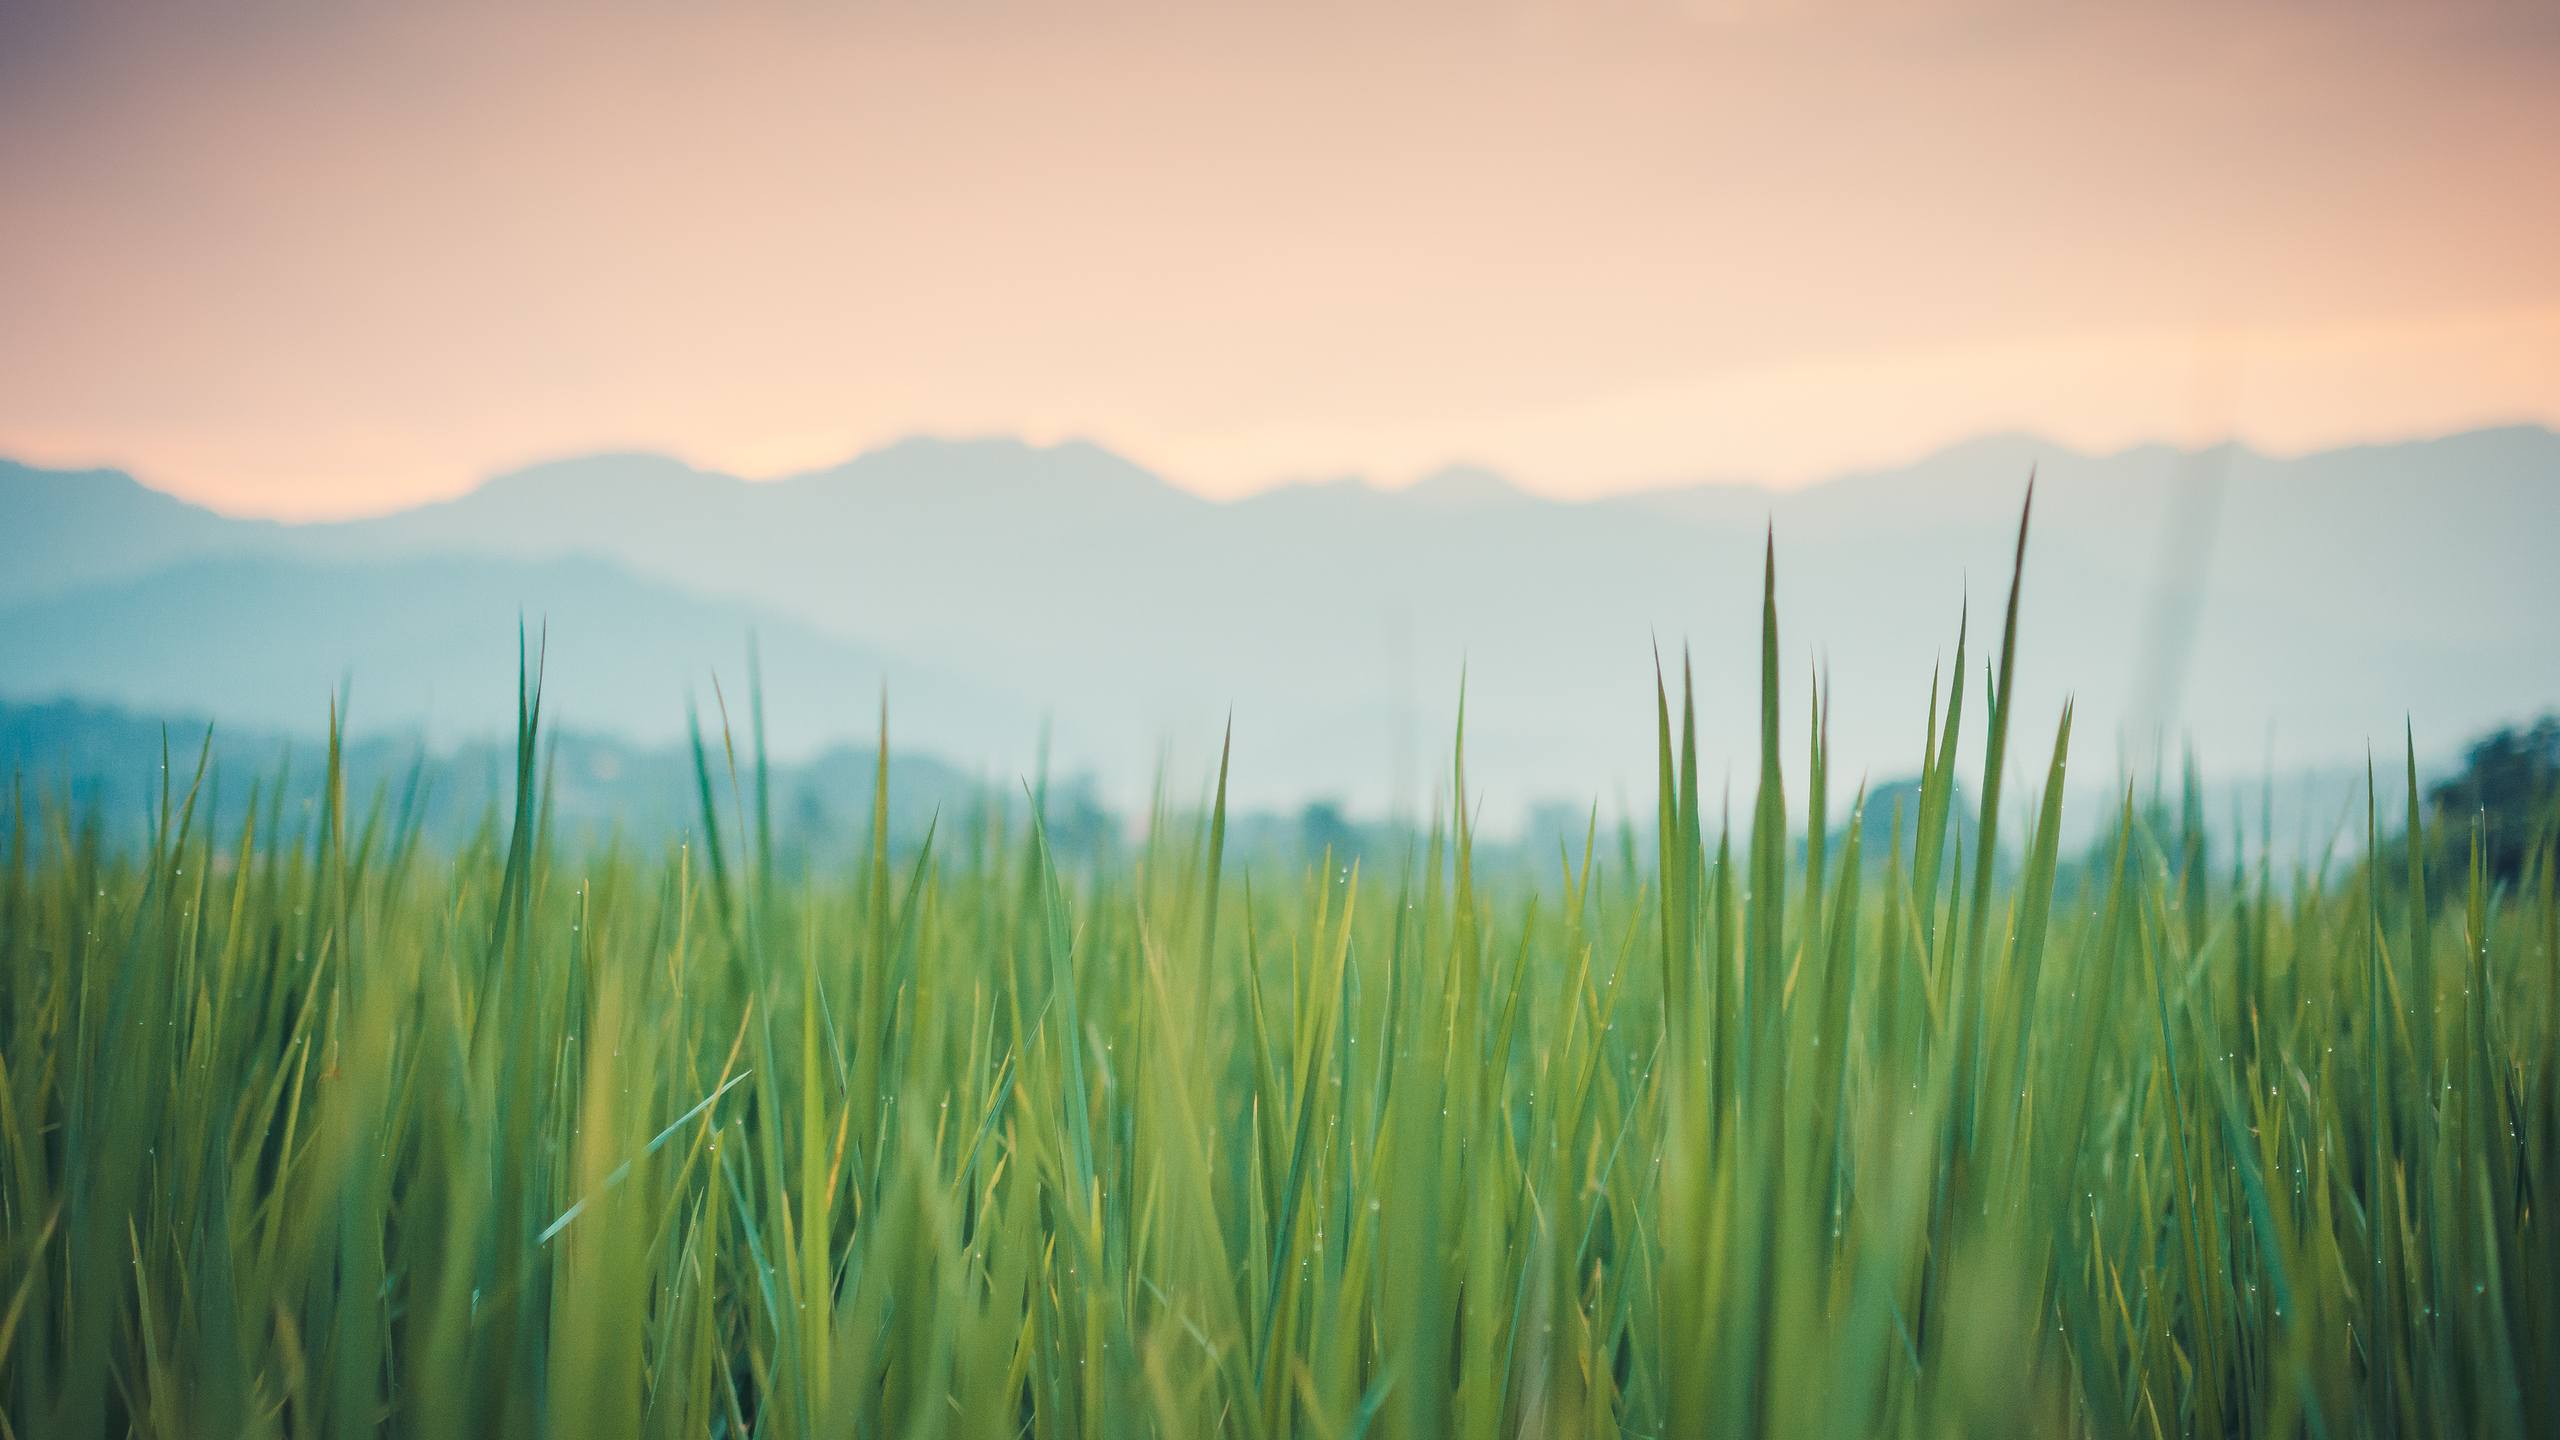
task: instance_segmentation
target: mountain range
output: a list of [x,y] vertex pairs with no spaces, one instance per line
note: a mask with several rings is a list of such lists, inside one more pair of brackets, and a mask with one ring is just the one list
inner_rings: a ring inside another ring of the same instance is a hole
[[1456,468],[1400,488],[1336,479],[1212,502],[1090,442],[911,439],[808,474],[753,482],[652,454],[597,454],[504,473],[457,499],[357,521],[299,524],[222,517],[118,473],[0,465],[0,698],[61,696],[260,726],[317,728],[342,689],[353,721],[462,742],[511,723],[519,622],[547,646],[547,707],[571,724],[656,745],[683,732],[687,699],[743,728],[752,636],[768,735],[784,757],[870,736],[885,688],[893,738],[981,773],[1027,773],[1042,743],[1126,802],[1161,769],[1178,788],[1202,784],[1232,715],[1239,802],[1269,806],[1329,795],[1366,809],[1420,805],[1441,788],[1463,687],[1469,779],[1497,814],[1553,798],[1643,801],[1652,781],[1654,656],[1697,675],[1702,746],[1748,784],[1755,728],[1762,556],[1774,537],[1789,727],[1805,734],[1811,677],[1827,675],[1837,786],[1909,772],[1917,759],[1933,671],[1942,685],[1964,620],[1975,693],[1997,636],[2020,506],[2035,476],[2018,667],[2023,752],[2040,757],[2065,696],[2077,700],[2076,771],[2094,781],[2184,743],[2221,771],[2332,769],[2414,734],[2422,754],[2448,753],[2477,730],[2560,703],[2560,434],[2515,427],[2293,456],[2155,445],[2093,455],[2025,435],[1986,436],[1897,467],[1781,491],[1721,483],[1570,502],[1535,496],[1482,468]]

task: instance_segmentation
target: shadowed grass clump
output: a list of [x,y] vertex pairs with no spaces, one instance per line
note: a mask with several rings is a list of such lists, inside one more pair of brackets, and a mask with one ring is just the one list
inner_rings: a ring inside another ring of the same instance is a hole
[[[148,845],[118,849],[61,811],[16,807],[0,872],[0,1434],[16,1436],[975,1436],[2532,1435],[2560,1417],[2560,1248],[2541,1206],[2560,1179],[2560,911],[2547,829],[2517,883],[2429,893],[2423,874],[2213,872],[2202,840],[2122,800],[2109,842],[2083,866],[2058,853],[2071,716],[2014,716],[2015,584],[1987,691],[1968,688],[1964,650],[1927,710],[1917,815],[1877,857],[1852,823],[1832,848],[1820,696],[1810,737],[1780,734],[1774,579],[1764,629],[1762,745],[1746,824],[1707,829],[1688,680],[1661,693],[1655,840],[1560,853],[1549,884],[1478,883],[1462,762],[1441,829],[1392,872],[1227,873],[1223,788],[1201,816],[1159,815],[1133,858],[1062,874],[1033,816],[948,817],[919,852],[893,854],[877,821],[866,862],[840,873],[777,874],[762,789],[721,744],[698,744],[703,823],[688,845],[572,855],[545,833],[538,684],[525,687],[512,813],[451,854],[429,854],[395,810],[255,805],[236,834],[203,833],[197,784],[173,771]],[[1958,824],[1958,747],[1980,723],[1989,761]]]

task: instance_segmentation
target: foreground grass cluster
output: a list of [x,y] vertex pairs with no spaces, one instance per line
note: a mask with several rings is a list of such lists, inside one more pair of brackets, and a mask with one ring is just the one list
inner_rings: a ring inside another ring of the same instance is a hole
[[[1131,861],[1061,873],[1035,823],[951,820],[925,848],[833,875],[774,874],[756,780],[712,752],[690,847],[569,857],[545,838],[534,688],[522,717],[516,809],[456,855],[426,854],[389,808],[259,815],[238,834],[201,834],[181,763],[150,846],[129,854],[22,804],[0,873],[0,1433],[18,1436],[876,1436],[2527,1435],[2560,1424],[2560,1247],[2544,1208],[2560,1179],[2560,920],[2547,835],[2518,886],[2445,885],[2389,864],[2285,876],[2210,858],[2195,828],[2124,800],[2109,842],[2085,862],[2058,853],[2068,714],[2043,755],[2011,731],[2016,589],[1987,696],[1967,690],[1963,652],[1926,714],[1925,786],[1888,856],[1828,836],[1823,736],[1778,733],[1775,608],[1767,617],[1757,799],[1733,826],[1703,818],[1694,732],[1665,696],[1655,832],[1560,854],[1550,885],[1478,882],[1462,767],[1438,838],[1395,865],[1249,874],[1223,860],[1223,799],[1194,820],[1162,814]],[[1956,822],[1959,747],[1979,724],[1988,758]]]

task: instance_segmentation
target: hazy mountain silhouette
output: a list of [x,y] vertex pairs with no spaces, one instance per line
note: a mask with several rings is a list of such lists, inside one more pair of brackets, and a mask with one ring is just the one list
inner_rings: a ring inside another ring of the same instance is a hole
[[[1642,798],[1651,779],[1653,646],[1692,646],[1706,747],[1750,774],[1762,545],[1776,528],[1790,726],[1801,735],[1806,678],[1820,666],[1837,682],[1832,734],[1843,796],[1859,772],[1907,773],[1917,751],[1932,667],[1951,659],[1960,612],[1971,599],[1973,687],[1996,638],[2018,507],[2031,466],[2039,476],[2022,636],[2019,746],[2039,765],[2064,694],[2080,700],[2076,774],[2103,779],[2124,747],[2147,759],[2154,735],[2189,736],[2220,769],[2329,765],[2395,742],[2406,720],[2429,751],[2560,699],[2560,435],[2522,426],[2297,457],[2151,446],[2091,456],[2027,436],[1988,436],[1901,466],[1784,492],[1715,484],[1573,504],[1541,499],[1480,468],[1457,467],[1400,490],[1340,479],[1210,503],[1091,443],[909,440],[806,475],[753,483],[648,454],[585,457],[512,472],[457,500],[362,522],[296,526],[166,520],[158,548],[336,567],[274,594],[251,584],[254,569],[199,570],[185,593],[128,583],[0,618],[18,648],[31,627],[99,636],[91,611],[125,618],[82,665],[46,673],[180,700],[199,687],[246,705],[277,693],[150,646],[147,620],[230,598],[240,623],[274,605],[333,603],[344,618],[319,649],[432,643],[434,622],[368,618],[416,582],[355,584],[394,560],[470,554],[546,564],[597,555],[665,599],[649,625],[688,631],[704,655],[760,625],[777,734],[862,733],[829,678],[797,672],[846,664],[822,646],[903,657],[1058,717],[1062,763],[1099,765],[1125,797],[1167,752],[1186,784],[1206,767],[1232,706],[1241,800],[1274,806],[1325,792],[1362,804],[1427,798],[1440,779],[1464,665],[1470,771],[1498,812],[1546,794]],[[656,734],[681,719],[679,682],[598,657],[616,676],[613,723]],[[54,512],[57,577],[147,564]],[[651,651],[636,617],[599,607],[589,624],[553,628],[555,663],[589,643]],[[900,703],[901,733],[927,748],[974,752],[971,708],[925,714]],[[476,634],[436,664],[481,663],[484,691],[436,690],[437,717],[482,704],[512,673]],[[369,690],[359,675],[359,710],[425,694]],[[11,649],[9,689],[36,689]]]
[[802,756],[849,737],[875,735],[883,684],[893,701],[892,744],[913,724],[946,757],[981,763],[1025,749],[1038,731],[1037,712],[991,689],[862,649],[811,627],[731,602],[704,600],[594,558],[394,557],[368,563],[316,562],[271,555],[235,554],[179,563],[144,577],[23,603],[0,612],[0,693],[19,699],[65,695],[161,714],[208,714],[224,724],[308,734],[325,725],[334,695],[347,688],[353,729],[415,731],[439,746],[502,732],[513,724],[519,622],[543,669],[545,713],[563,725],[663,745],[684,735],[689,691],[716,743],[723,703],[741,746],[750,738],[749,641],[753,636],[766,676],[770,744],[785,755]]
[[105,581],[136,577],[165,564],[240,544],[266,542],[277,527],[267,522],[232,519],[153,490],[117,470],[46,470],[0,459],[0,606]]

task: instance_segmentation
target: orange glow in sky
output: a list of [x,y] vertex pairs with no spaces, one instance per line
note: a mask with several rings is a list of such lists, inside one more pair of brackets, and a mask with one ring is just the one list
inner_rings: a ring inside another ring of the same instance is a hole
[[1092,436],[1211,494],[1350,470],[1394,480],[1463,457],[1559,495],[1725,476],[1791,482],[1993,429],[2032,428],[2089,447],[2227,433],[2286,449],[2560,414],[2560,13],[2543,4],[2244,1],[2143,6],[1941,0],[1914,5],[1571,3],[867,3],[232,5],[0,0],[0,455],[114,465],[227,510],[301,516],[372,511],[462,490],[494,469],[575,450],[645,447],[748,473],[783,473],[915,430]]

